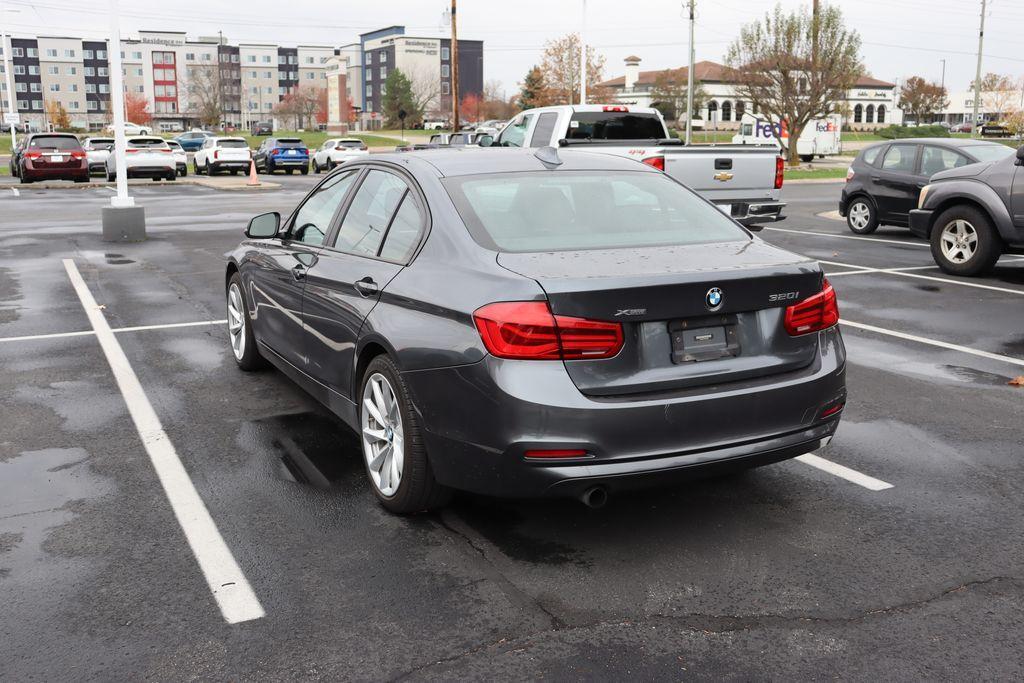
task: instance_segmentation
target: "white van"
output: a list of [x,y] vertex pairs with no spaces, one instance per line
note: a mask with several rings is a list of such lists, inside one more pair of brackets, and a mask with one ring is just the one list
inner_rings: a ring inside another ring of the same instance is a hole
[[[816,157],[840,154],[842,150],[841,137],[841,115],[834,114],[826,118],[811,120],[804,128],[797,143],[799,157],[806,163]],[[744,112],[738,134],[731,140],[735,144],[771,144],[780,145],[773,132],[781,130],[780,125],[767,119]],[[782,146],[789,146],[789,137],[784,120],[781,129]]]

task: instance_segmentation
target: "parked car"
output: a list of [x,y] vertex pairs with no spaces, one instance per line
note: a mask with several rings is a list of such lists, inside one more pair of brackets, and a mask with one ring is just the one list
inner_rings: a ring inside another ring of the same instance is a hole
[[113,150],[115,142],[114,138],[106,137],[90,137],[85,139],[82,144],[87,154],[89,173],[105,173],[105,163],[107,158]]
[[359,433],[370,488],[386,509],[408,514],[442,505],[453,488],[500,496],[571,496],[596,507],[614,492],[718,471],[772,463],[816,450],[833,437],[846,399],[844,350],[835,293],[815,261],[765,243],[672,177],[627,158],[548,148],[537,150],[440,150],[376,156],[347,163],[322,180],[283,223],[276,212],[253,218],[239,247],[229,254],[225,286],[230,352],[244,371],[272,362]]
[[175,140],[168,140],[167,143],[171,150],[176,164],[177,172],[178,176],[183,177],[188,176],[188,171],[187,154],[180,144]]
[[[152,131],[152,127],[150,126],[141,125],[130,122],[124,122],[124,132],[126,136],[146,136],[150,135]],[[105,129],[112,134],[114,133],[114,128],[112,124]]]
[[444,129],[448,127],[448,120],[435,119],[437,120],[424,120],[423,125],[423,129],[428,130],[440,130]]
[[319,173],[323,170],[330,170],[335,166],[348,161],[364,157],[369,154],[367,146],[363,141],[357,138],[336,138],[326,140],[313,156],[312,166],[315,173]]
[[272,174],[278,170],[282,170],[289,174],[296,170],[308,175],[309,169],[309,150],[300,138],[274,138],[265,139],[258,149],[254,152],[253,157],[258,172]]
[[431,135],[429,139],[430,144],[440,147],[446,147],[448,146],[455,147],[476,145],[481,135],[473,131],[463,131],[455,133],[440,133]]
[[[126,178],[151,178],[154,182],[162,179],[173,181],[177,176],[177,166],[171,149],[163,138],[152,136],[129,137],[126,143],[125,168]],[[117,167],[117,154],[110,154],[106,161],[106,178],[108,182],[112,182],[116,179]]]
[[251,127],[251,135],[255,136],[272,135],[273,133],[273,125],[272,121],[262,121],[253,123]]
[[205,131],[191,131],[180,134],[173,139],[187,152],[195,152],[201,147],[206,139],[216,134]]
[[784,165],[775,145],[745,145],[683,146],[680,140],[670,137],[661,114],[657,109],[614,104],[563,105],[523,111],[503,128],[494,144],[505,147],[527,147],[560,146],[631,158],[662,170],[715,203],[721,210],[745,225],[753,225],[780,220],[785,203],[780,200]]
[[998,161],[959,167],[936,174],[921,191],[917,208],[910,211],[910,229],[915,235],[929,240],[934,261],[943,271],[956,275],[974,276],[988,273],[1003,253],[1024,254],[1024,145]]
[[949,128],[950,132],[959,133],[967,133],[972,132],[973,128],[973,124],[970,122],[963,122],[954,125]]
[[871,234],[880,225],[909,226],[909,212],[917,206],[919,193],[932,175],[950,169],[1004,158],[1013,154],[1013,149],[1001,144],[968,139],[909,138],[870,146],[861,151],[850,166],[839,203],[839,213],[846,218],[849,230],[857,234]]
[[228,171],[233,175],[249,170],[252,157],[251,151],[246,140],[240,137],[208,137],[201,148],[193,155],[193,169],[196,174],[214,175],[222,171]]
[[87,154],[77,137],[72,134],[56,133],[37,133],[24,136],[11,156],[12,174],[17,176],[21,183],[29,183],[40,180],[72,180],[76,182],[89,182],[89,172]]

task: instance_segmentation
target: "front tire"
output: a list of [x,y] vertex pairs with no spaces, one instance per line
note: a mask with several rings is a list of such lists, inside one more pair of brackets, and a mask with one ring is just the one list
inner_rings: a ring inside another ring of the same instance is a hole
[[953,275],[976,276],[989,272],[998,260],[1002,252],[1002,241],[987,215],[972,206],[954,206],[940,214],[934,224],[930,237],[931,251],[936,264],[945,272]]
[[858,196],[848,205],[846,219],[849,230],[854,233],[860,235],[864,235],[874,233],[878,226],[877,213],[873,204],[869,200],[864,197]]
[[226,293],[226,306],[227,312],[229,345],[233,356],[239,368],[245,371],[251,371],[261,369],[267,366],[267,362],[259,352],[252,329],[252,323],[242,281],[240,275],[236,272],[231,276]]
[[394,362],[387,355],[379,355],[371,361],[362,379],[359,408],[362,451],[371,488],[381,504],[392,513],[407,514],[443,507],[450,499],[452,490],[436,482],[423,442],[422,431],[409,397],[409,392]]
[[321,173],[321,168],[315,159],[314,159],[312,163],[313,171],[316,175]]

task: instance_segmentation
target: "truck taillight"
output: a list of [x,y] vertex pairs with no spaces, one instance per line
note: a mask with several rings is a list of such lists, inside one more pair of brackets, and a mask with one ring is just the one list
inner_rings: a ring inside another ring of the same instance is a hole
[[522,302],[500,302],[487,305],[474,312],[474,322],[488,353],[501,358],[531,360],[570,360],[610,358],[618,354],[623,345],[623,332],[621,324],[617,323],[554,315],[545,301],[526,301]]
[[607,105],[603,107],[603,111],[607,112],[628,113],[629,109],[625,106],[619,106]]
[[665,172],[665,160],[663,156],[656,156],[654,157],[649,157],[642,160],[642,163],[653,167],[660,171]]
[[774,185],[774,189],[781,189],[783,185],[784,175],[784,159],[780,156],[776,156],[776,163]]
[[826,278],[823,282],[823,290],[817,294],[786,308],[784,318],[784,327],[791,336],[797,336],[811,333],[826,329],[835,325],[839,322],[839,314],[836,295],[833,288]]

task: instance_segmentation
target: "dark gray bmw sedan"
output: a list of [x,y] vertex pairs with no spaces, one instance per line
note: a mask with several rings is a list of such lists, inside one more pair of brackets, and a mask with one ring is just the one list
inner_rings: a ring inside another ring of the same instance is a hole
[[454,488],[501,496],[575,496],[596,507],[615,491],[780,461],[821,447],[834,435],[845,400],[845,349],[840,335],[835,294],[816,262],[765,243],[664,173],[634,161],[602,154],[544,150],[438,150],[372,157],[343,165],[319,183],[285,221],[276,212],[253,218],[239,247],[231,252],[225,278],[230,345],[239,367],[249,371],[271,362],[359,433],[371,487],[386,508],[403,514],[443,505]]

